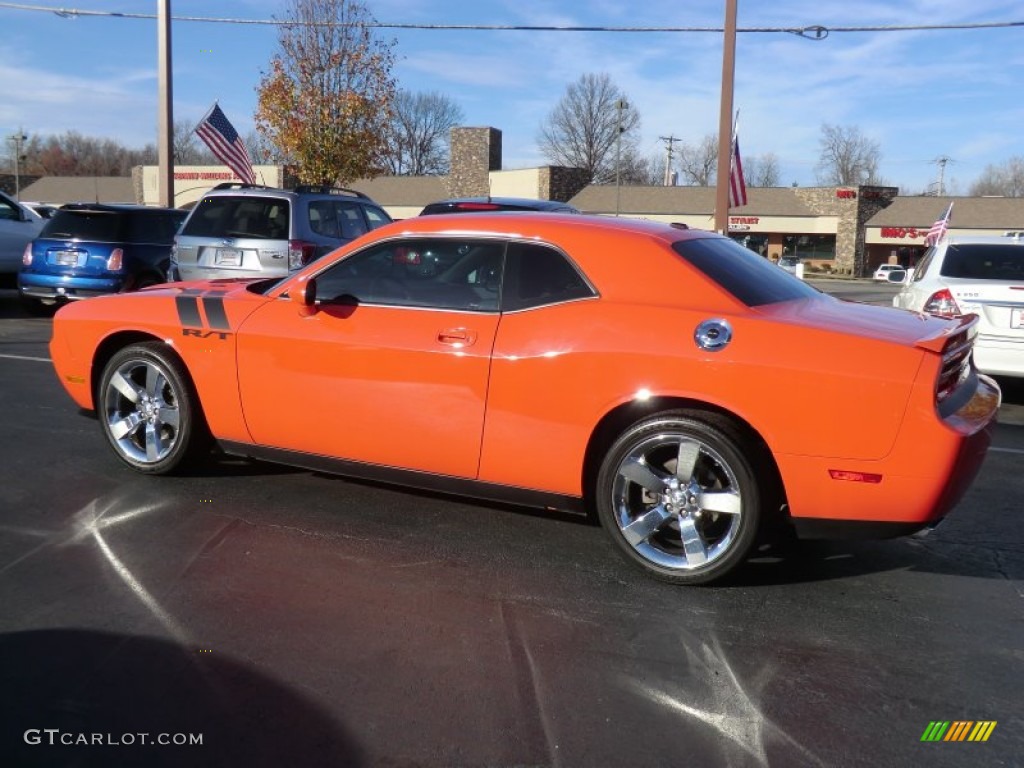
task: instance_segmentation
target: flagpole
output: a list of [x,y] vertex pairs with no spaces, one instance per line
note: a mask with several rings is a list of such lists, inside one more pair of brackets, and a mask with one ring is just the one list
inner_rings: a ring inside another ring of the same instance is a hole
[[724,29],[719,134],[718,164],[716,184],[715,229],[722,234],[728,234],[729,196],[728,189],[731,165],[733,138],[729,132],[732,123],[737,19],[737,0],[726,0],[726,12]]

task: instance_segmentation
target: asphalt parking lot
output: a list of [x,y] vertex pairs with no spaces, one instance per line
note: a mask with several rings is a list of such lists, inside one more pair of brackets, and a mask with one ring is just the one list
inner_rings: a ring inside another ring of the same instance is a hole
[[[676,588],[651,581],[618,558],[601,530],[582,519],[406,491],[256,463],[218,461],[187,477],[144,478],[121,466],[107,448],[95,422],[79,413],[60,388],[47,361],[50,320],[23,316],[10,291],[0,291],[0,678],[0,765],[149,766],[1014,766],[1024,756],[1024,526],[1020,521],[1024,486],[1024,390],[1010,382],[993,449],[971,491],[950,518],[928,536],[882,542],[808,543],[791,550],[761,552],[724,587]],[[986,742],[922,742],[934,721],[996,722]],[[894,289],[887,285],[832,280],[815,283],[836,295],[884,304]]]

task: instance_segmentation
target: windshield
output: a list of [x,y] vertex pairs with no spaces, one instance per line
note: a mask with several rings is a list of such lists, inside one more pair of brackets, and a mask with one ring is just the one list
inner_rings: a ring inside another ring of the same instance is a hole
[[951,244],[947,249],[940,272],[943,277],[964,279],[997,280],[1019,281],[1024,280],[1024,246],[1012,243],[1000,244]]

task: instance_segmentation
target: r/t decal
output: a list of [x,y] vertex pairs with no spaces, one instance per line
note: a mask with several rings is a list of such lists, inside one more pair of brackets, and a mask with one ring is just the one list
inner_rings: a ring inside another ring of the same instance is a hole
[[[183,327],[181,335],[202,338],[214,336],[222,341],[230,335],[231,327],[224,306],[222,291],[198,291],[191,289],[184,291],[174,299],[179,319]],[[202,305],[202,314],[199,310]]]

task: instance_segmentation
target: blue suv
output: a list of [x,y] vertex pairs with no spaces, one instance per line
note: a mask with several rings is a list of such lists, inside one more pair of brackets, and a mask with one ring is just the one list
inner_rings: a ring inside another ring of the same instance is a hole
[[188,211],[132,205],[69,204],[62,207],[46,222],[37,238],[26,246],[18,279],[19,294],[30,311],[42,312],[60,302],[104,294],[135,290],[166,281],[171,249],[176,232],[187,215]]

